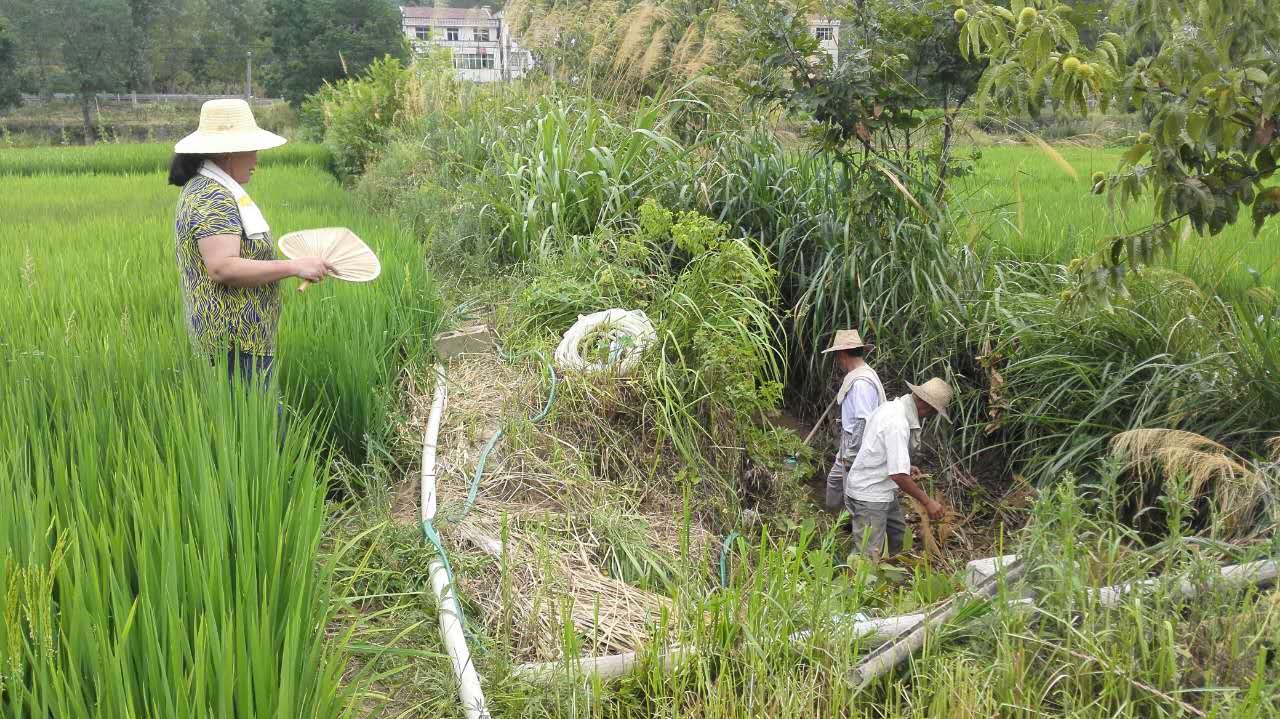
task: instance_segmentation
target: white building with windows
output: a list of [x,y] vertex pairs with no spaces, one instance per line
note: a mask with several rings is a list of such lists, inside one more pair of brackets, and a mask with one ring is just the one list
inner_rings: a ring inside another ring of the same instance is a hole
[[839,65],[839,54],[838,47],[841,21],[837,19],[826,18],[815,16],[809,16],[808,23],[810,30],[819,42],[822,50],[826,52],[831,58],[833,65]]
[[502,13],[493,14],[489,7],[471,8],[445,8],[401,6],[402,29],[416,52],[423,53],[434,46],[452,50],[453,64],[461,79],[479,82],[491,82],[522,77],[532,65],[531,53],[519,47],[510,33],[508,25],[503,21]]

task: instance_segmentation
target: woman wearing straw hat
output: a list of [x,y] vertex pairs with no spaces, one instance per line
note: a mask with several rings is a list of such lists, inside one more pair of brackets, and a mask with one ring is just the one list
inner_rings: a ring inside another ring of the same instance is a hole
[[206,102],[202,108],[198,130],[177,142],[169,173],[169,183],[183,188],[177,204],[175,227],[176,254],[189,334],[197,352],[215,362],[226,359],[229,378],[266,383],[269,378],[275,352],[276,330],[281,309],[278,282],[295,276],[310,282],[320,281],[333,269],[319,258],[277,259],[266,218],[244,189],[256,168],[258,151],[284,145],[286,139],[258,128],[247,101],[227,99]]
[[825,503],[827,509],[834,510],[842,506],[846,474],[861,445],[867,419],[887,399],[879,376],[865,358],[874,349],[874,345],[864,343],[856,329],[838,330],[831,344],[822,354],[835,353],[835,362],[843,377],[842,384],[837,393],[836,402],[840,408],[840,437],[835,457],[827,477]]
[[933,378],[919,386],[908,383],[911,393],[883,405],[873,413],[867,422],[862,445],[853,462],[845,484],[846,506],[852,516],[852,528],[856,551],[873,561],[880,560],[883,544],[888,544],[883,556],[891,556],[904,548],[906,526],[898,500],[899,491],[904,491],[923,505],[931,519],[941,519],[945,513],[943,505],[929,497],[914,480],[921,473],[911,462],[913,435],[919,431],[923,420],[935,414],[949,420],[946,409],[953,395],[951,387],[941,378]]

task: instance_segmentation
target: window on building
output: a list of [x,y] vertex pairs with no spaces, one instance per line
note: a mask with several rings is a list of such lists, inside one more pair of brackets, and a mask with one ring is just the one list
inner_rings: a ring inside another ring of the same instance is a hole
[[459,41],[460,37],[460,32],[459,28],[454,27],[446,28],[446,40],[451,42],[455,42]]
[[834,40],[834,27],[830,26],[819,26],[815,28],[815,36],[820,41],[830,41]]
[[476,28],[473,32],[473,39],[478,42],[490,42],[490,32],[489,28]]
[[487,54],[459,54],[454,56],[454,67],[457,69],[494,69],[494,56]]
[[427,26],[419,26],[415,28],[415,35],[417,40],[427,41],[431,39],[431,28]]

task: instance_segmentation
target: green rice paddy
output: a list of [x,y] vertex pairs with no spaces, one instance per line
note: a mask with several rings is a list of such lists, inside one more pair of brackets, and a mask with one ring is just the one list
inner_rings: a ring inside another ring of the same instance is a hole
[[[268,163],[249,186],[279,236],[291,228],[349,225],[380,254],[384,274],[372,284],[322,283],[302,296],[286,281],[278,357],[287,428],[282,448],[274,395],[232,393],[218,370],[193,357],[185,331],[173,245],[173,211],[178,193],[153,166],[140,175],[138,159],[155,150],[113,147],[102,153],[104,174],[25,174],[13,157],[0,152],[0,195],[5,199],[0,227],[0,452],[0,640],[0,716],[30,716],[336,716],[347,710],[342,639],[325,631],[334,610],[331,568],[319,555],[326,494],[333,491],[335,461],[363,463],[385,436],[393,384],[405,366],[419,358],[436,324],[435,293],[424,268],[421,245],[390,223],[359,210],[330,175],[304,164]],[[93,150],[53,151],[58,169],[94,167]]]
[[[1110,206],[1105,195],[1092,195],[1090,177],[1095,170],[1110,173],[1118,170],[1121,150],[1061,145],[1056,147],[1079,176],[1073,179],[1049,157],[1026,145],[982,147],[975,174],[958,182],[956,203],[981,226],[989,228],[990,240],[1001,250],[1018,257],[1063,263],[1105,249],[1109,237],[1140,229],[1154,218],[1149,204],[1124,208]],[[1259,284],[1280,289],[1280,223],[1270,222],[1255,238],[1246,210],[1237,223],[1215,238],[1194,236],[1176,248],[1168,263],[1207,290],[1232,295]]]

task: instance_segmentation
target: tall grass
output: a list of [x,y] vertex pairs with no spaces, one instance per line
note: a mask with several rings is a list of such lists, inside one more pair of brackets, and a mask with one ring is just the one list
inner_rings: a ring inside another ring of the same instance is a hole
[[[679,644],[690,652],[669,671],[652,661],[631,676],[614,683],[581,682],[566,671],[553,692],[527,690],[510,701],[531,716],[693,716],[726,719],[751,716],[964,717],[1022,716],[1121,717],[1209,716],[1262,718],[1279,712],[1280,669],[1271,655],[1280,607],[1273,595],[1253,588],[1229,588],[1212,580],[1218,563],[1249,560],[1278,551],[1272,542],[1221,555],[1196,551],[1178,522],[1169,524],[1159,551],[1134,551],[1134,535],[1122,521],[1115,476],[1102,483],[1103,492],[1085,492],[1068,475],[1032,507],[1029,525],[1010,540],[1007,550],[1021,554],[1031,568],[1022,586],[1006,586],[993,601],[969,604],[955,621],[939,630],[913,658],[857,693],[845,676],[873,646],[851,636],[844,627],[854,611],[881,617],[920,611],[958,590],[954,578],[916,568],[909,583],[896,587],[860,563],[846,568],[838,562],[840,538],[805,527],[790,533],[763,531],[736,544],[727,587],[715,588],[703,574],[685,578],[680,591],[680,610],[671,617],[655,617],[655,648]],[[1144,579],[1161,574],[1156,586],[1115,607],[1102,607],[1090,588]],[[1189,599],[1171,589],[1175,580],[1192,577],[1201,591]],[[1034,593],[1035,607],[1007,603],[1025,592]]]
[[[44,147],[0,149],[0,176],[26,176],[44,174],[143,174],[167,171],[173,152],[172,144],[152,143],[148,144],[106,144],[89,147]],[[260,154],[262,167],[285,166],[307,166],[320,169],[328,168],[331,161],[327,150],[319,145],[295,142]]]
[[[1059,310],[1059,293],[1072,285],[1058,261],[1070,258],[1051,231],[1079,239],[1101,231],[1098,215],[1070,211],[1065,196],[1077,191],[1080,208],[1101,209],[1106,200],[1064,186],[1070,181],[1061,169],[1032,149],[1016,148],[1023,173],[994,187],[1023,197],[1024,205],[986,212],[982,179],[967,179],[945,203],[933,201],[935,186],[898,167],[858,168],[828,156],[797,150],[767,133],[710,132],[687,145],[674,139],[663,109],[679,101],[651,101],[632,114],[596,100],[554,95],[537,103],[517,92],[506,101],[528,100],[522,108],[495,104],[495,97],[470,95],[431,118],[426,138],[403,137],[364,182],[394,195],[434,237],[464,232],[496,240],[488,254],[497,261],[527,261],[533,287],[551,304],[534,313],[545,324],[616,303],[642,304],[650,298],[607,290],[592,268],[584,280],[570,260],[632,225],[645,195],[659,197],[667,207],[702,211],[762,245],[777,275],[776,313],[786,361],[787,406],[801,413],[816,411],[826,400],[834,370],[820,352],[836,329],[856,326],[879,347],[873,361],[884,370],[892,393],[928,375],[944,376],[961,390],[945,461],[1004,475],[1031,469],[1036,477],[1050,483],[1066,468],[1082,469],[1100,455],[1108,433],[1143,426],[1178,426],[1252,449],[1277,405],[1270,393],[1246,390],[1272,381],[1277,353],[1274,297],[1256,289],[1245,318],[1230,319],[1235,304],[1212,299],[1215,284],[1163,286],[1163,270],[1135,280],[1133,298],[1119,302],[1114,313],[1074,316]],[[1002,233],[1021,218],[1025,240],[1039,251],[1011,250]],[[991,148],[978,166],[990,168],[1007,148]],[[1213,408],[1191,413],[1188,395]],[[429,205],[443,201],[452,209],[433,217]],[[1066,161],[1080,164],[1083,151],[1066,150]],[[451,187],[463,187],[462,197],[446,197]]]
[[481,185],[489,190],[486,210],[494,215],[501,257],[519,261],[552,254],[591,234],[595,227],[633,214],[646,197],[665,199],[664,187],[683,175],[677,166],[681,161],[681,148],[661,131],[663,105],[653,102],[636,112],[627,122],[612,119],[603,108],[588,101],[584,107],[562,103],[546,103],[540,115],[521,128],[508,133],[494,167],[489,170],[492,180]]
[[[831,369],[827,358],[819,353],[837,329],[856,327],[880,348],[877,361],[888,361],[903,370],[926,371],[956,340],[942,335],[963,326],[973,294],[983,283],[976,258],[968,250],[949,245],[950,227],[916,211],[905,196],[880,173],[856,176],[851,168],[829,157],[789,150],[765,137],[743,138],[729,135],[717,139],[701,172],[706,179],[706,192],[700,199],[715,216],[763,241],[780,273],[783,309],[791,318],[786,329],[791,385],[796,398],[816,407],[829,384]],[[928,202],[928,194],[915,189],[912,194]]]

